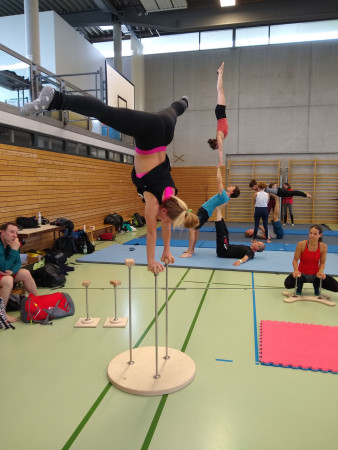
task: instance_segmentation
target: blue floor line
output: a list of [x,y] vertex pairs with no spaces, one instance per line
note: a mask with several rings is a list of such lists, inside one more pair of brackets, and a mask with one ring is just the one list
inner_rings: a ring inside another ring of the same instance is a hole
[[256,364],[260,364],[259,363],[258,341],[257,322],[256,309],[255,294],[254,277],[254,272],[252,272],[252,293],[253,309],[254,329],[255,350],[255,360]]

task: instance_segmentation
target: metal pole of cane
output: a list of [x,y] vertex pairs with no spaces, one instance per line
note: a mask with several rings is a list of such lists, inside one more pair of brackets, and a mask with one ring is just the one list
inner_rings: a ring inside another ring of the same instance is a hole
[[131,284],[131,269],[134,264],[135,266],[135,263],[133,259],[127,259],[126,258],[125,263],[128,267],[129,275],[129,345],[130,349],[129,351],[130,355],[130,359],[128,363],[130,365],[134,364],[134,362],[132,358],[132,318],[131,297],[131,291],[132,293]]
[[88,298],[88,285],[85,285],[86,291],[86,311],[87,315],[86,320],[89,321],[89,313]]
[[157,287],[158,281],[158,274],[154,273],[155,279],[155,358],[156,372],[154,376],[155,379],[158,379],[160,376],[158,372],[158,285]]
[[320,299],[324,297],[321,296],[322,288],[322,278],[320,278],[320,280],[319,293],[318,298],[320,298]]
[[115,309],[114,307],[115,311],[115,315],[114,320],[117,321],[117,287],[118,286],[114,285],[114,297]]
[[295,280],[295,288],[293,297],[297,297],[297,286],[298,282],[297,284],[298,277],[296,275]]
[[168,261],[166,258],[165,262],[166,272],[166,354],[164,357],[164,359],[170,359],[170,357],[168,354],[168,326],[169,320],[168,315],[169,317],[168,298]]

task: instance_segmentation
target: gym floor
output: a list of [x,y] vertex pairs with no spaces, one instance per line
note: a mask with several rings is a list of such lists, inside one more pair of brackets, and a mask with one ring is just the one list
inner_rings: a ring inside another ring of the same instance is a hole
[[[64,291],[69,293],[75,302],[75,315],[54,321],[52,326],[18,323],[15,330],[0,331],[1,378],[1,448],[8,450],[100,449],[135,450],[145,449],[158,450],[265,450],[336,449],[338,438],[337,419],[338,375],[304,370],[266,366],[259,364],[259,324],[262,319],[338,326],[338,308],[309,302],[285,304],[282,297],[284,275],[248,272],[169,268],[169,285],[170,289],[169,304],[169,347],[186,352],[196,364],[196,375],[191,384],[173,394],[151,397],[128,394],[112,386],[107,377],[107,365],[117,355],[129,349],[129,328],[102,328],[106,318],[114,316],[114,295],[110,280],[121,280],[117,296],[118,317],[128,317],[128,268],[124,265],[76,263],[74,272],[69,273]],[[143,266],[134,266],[132,270],[133,347],[154,346],[154,276]],[[165,346],[165,275],[161,274],[159,280],[159,346]],[[90,280],[89,297],[89,317],[101,317],[99,325],[94,329],[73,328],[78,319],[86,316],[86,299],[82,280]],[[118,237],[116,243],[121,243],[144,233],[144,228]],[[97,243],[97,250],[114,243]],[[338,303],[338,294],[331,292],[331,299]],[[47,288],[38,290],[41,294],[51,292]],[[75,262],[77,254],[67,262]]]

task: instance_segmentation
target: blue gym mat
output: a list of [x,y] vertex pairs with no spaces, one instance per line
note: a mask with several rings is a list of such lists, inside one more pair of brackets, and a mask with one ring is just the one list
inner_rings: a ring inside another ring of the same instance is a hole
[[[270,244],[266,244],[266,251],[279,251],[294,252],[297,244],[287,244],[280,240],[274,240]],[[216,241],[206,240],[201,239],[196,243],[196,248],[209,248],[216,249]],[[184,239],[171,239],[170,247],[184,247],[188,248],[189,241]],[[146,237],[141,237],[130,240],[122,245],[132,245],[139,246],[137,245],[146,246]],[[328,245],[328,253],[338,253],[338,245]],[[246,240],[245,242],[241,241],[242,242],[231,241],[230,240],[231,244],[242,245],[250,245],[250,240]],[[157,245],[163,246],[163,238],[157,238]],[[201,237],[203,238],[203,234]]]
[[[287,235],[305,235],[307,236],[309,232],[309,229],[286,228],[284,228],[283,226],[284,234]],[[243,233],[249,228],[253,228],[253,224],[250,224],[252,225],[246,228],[237,228],[228,227],[228,231],[234,233]],[[338,231],[326,230],[323,231],[323,236],[338,236]],[[215,231],[215,227],[213,226],[205,226],[200,229],[200,232],[213,232]]]
[[[292,269],[293,252],[267,251],[256,253],[254,258],[239,266],[232,266],[236,259],[219,258],[216,256],[215,249],[209,248],[198,248],[195,254],[190,258],[179,258],[182,251],[182,247],[172,247],[171,252],[175,259],[174,267],[209,269],[249,271],[273,273],[291,273]],[[78,262],[87,263],[118,264],[124,264],[125,259],[133,258],[136,265],[147,265],[146,247],[141,245],[128,245],[114,244],[110,246],[77,259]],[[338,277],[338,254],[328,254],[326,262],[325,273]],[[164,247],[157,246],[155,252],[156,260],[160,261]]]

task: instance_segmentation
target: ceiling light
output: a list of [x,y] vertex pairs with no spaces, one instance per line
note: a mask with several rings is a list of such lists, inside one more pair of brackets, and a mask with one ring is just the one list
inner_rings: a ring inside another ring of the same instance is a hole
[[101,26],[99,27],[102,31],[113,30],[114,26],[113,28],[113,25],[109,25],[105,26]]
[[236,5],[236,0],[220,0],[220,3],[221,7],[225,7],[232,6]]

